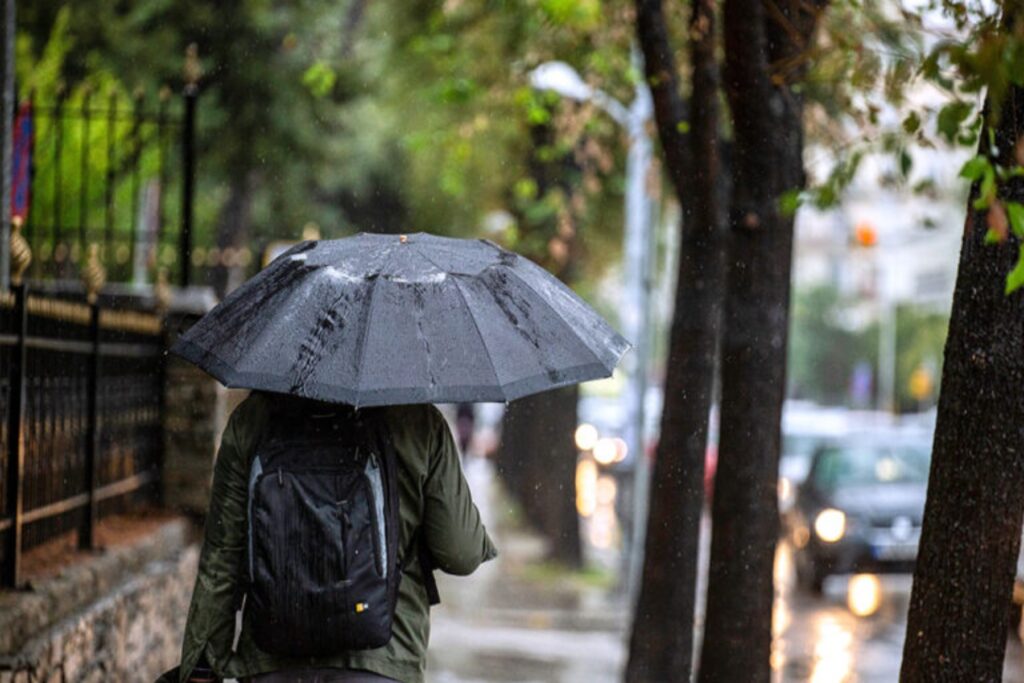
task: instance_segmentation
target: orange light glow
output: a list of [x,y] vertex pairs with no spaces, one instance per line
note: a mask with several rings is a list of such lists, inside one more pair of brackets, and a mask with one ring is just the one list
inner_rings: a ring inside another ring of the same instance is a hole
[[870,223],[866,221],[861,221],[855,226],[854,233],[854,239],[857,245],[864,247],[874,247],[877,243],[877,232],[874,226]]

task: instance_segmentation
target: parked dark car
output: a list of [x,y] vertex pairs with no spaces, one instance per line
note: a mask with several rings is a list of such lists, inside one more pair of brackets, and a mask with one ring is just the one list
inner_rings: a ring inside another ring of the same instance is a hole
[[906,441],[898,438],[862,437],[823,444],[814,454],[808,476],[798,490],[789,525],[794,551],[798,583],[815,592],[820,592],[825,578],[831,574],[912,572],[917,552],[924,506],[930,457],[930,444],[920,440]]

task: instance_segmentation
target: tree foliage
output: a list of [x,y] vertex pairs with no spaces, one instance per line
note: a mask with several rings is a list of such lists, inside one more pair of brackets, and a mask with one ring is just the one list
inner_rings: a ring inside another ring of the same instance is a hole
[[[837,204],[867,155],[886,157],[892,169],[889,180],[917,193],[934,193],[934,177],[915,172],[912,148],[966,150],[977,147],[983,122],[995,126],[1001,115],[999,107],[1008,88],[1024,82],[1024,34],[1019,27],[1007,31],[999,22],[1004,11],[1017,11],[1014,3],[985,4],[950,0],[934,0],[921,6],[906,3],[880,4],[846,0],[833,4],[827,16],[823,36],[805,55],[811,66],[806,86],[810,102],[814,102],[808,121],[810,139],[826,144],[831,163],[804,193],[783,198],[790,210],[806,200],[822,207]],[[961,174],[966,181],[983,183],[974,205],[989,211],[989,243],[1003,242],[1009,231],[1024,235],[1024,206],[1006,207],[1007,199],[998,194],[999,185],[1024,172],[1024,150],[1003,163],[990,137],[962,167]],[[1024,250],[1007,276],[1005,286],[1007,295],[1024,285]],[[992,106],[983,111],[982,98],[986,93]]]
[[788,395],[794,398],[808,399],[827,404],[846,404],[850,402],[851,379],[858,365],[865,362],[872,368],[877,367],[878,329],[875,325],[855,330],[843,317],[849,312],[838,291],[829,286],[795,291],[793,300],[790,325]]
[[[312,222],[326,238],[360,230],[425,231],[462,235],[485,233],[557,266],[558,235],[526,230],[518,223],[571,214],[588,235],[578,259],[584,290],[617,258],[620,243],[623,157],[622,131],[593,105],[569,102],[529,88],[528,71],[546,60],[561,59],[576,67],[588,83],[628,102],[637,76],[629,62],[630,4],[620,0],[533,0],[515,3],[474,0],[369,1],[276,3],[267,1],[145,0],[127,5],[88,0],[67,5],[61,0],[41,0],[19,10],[19,55],[32,71],[19,73],[22,91],[41,81],[100,89],[112,78],[128,93],[138,90],[154,96],[164,85],[180,91],[184,48],[195,43],[201,60],[199,242],[212,243],[231,207],[232,179],[247,178],[245,205],[249,237],[259,245],[275,238],[295,238]],[[556,132],[543,154],[572,157],[579,170],[571,193],[561,189],[539,196],[530,181],[531,126],[549,123]],[[56,53],[48,40],[62,21],[64,41]]]

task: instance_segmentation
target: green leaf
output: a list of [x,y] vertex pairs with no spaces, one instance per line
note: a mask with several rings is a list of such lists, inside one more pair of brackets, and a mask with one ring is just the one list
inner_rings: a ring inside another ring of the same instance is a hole
[[958,144],[964,147],[975,147],[978,140],[978,132],[973,130],[968,130],[960,134],[957,139]]
[[939,112],[937,119],[937,124],[938,130],[949,142],[954,142],[960,130],[960,126],[967,118],[970,114],[973,108],[970,103],[957,101],[945,105]]
[[540,7],[547,17],[558,25],[573,27],[584,30],[591,28],[602,19],[600,0],[541,0]]
[[536,181],[530,178],[522,178],[515,183],[514,192],[517,198],[527,200],[531,200],[537,198],[538,188]]
[[899,156],[899,163],[900,173],[903,178],[908,178],[913,162],[911,155],[905,149],[901,149]]
[[921,120],[917,112],[912,112],[903,120],[902,126],[905,132],[909,134],[915,134],[919,129],[921,124]]
[[1007,202],[1005,207],[1013,234],[1019,238],[1024,238],[1024,205],[1017,202]]
[[959,173],[960,177],[965,178],[973,182],[982,177],[986,170],[990,168],[990,162],[988,158],[982,155],[978,155],[965,162]]
[[676,127],[678,132],[685,134],[689,132],[691,128],[689,123],[685,120],[679,122]]
[[912,188],[913,193],[921,195],[931,195],[935,193],[937,189],[935,181],[933,178],[924,178],[915,184]]
[[973,201],[973,207],[978,210],[987,208],[996,197],[996,176],[993,168],[990,165],[984,172],[980,185],[978,197]]
[[316,97],[325,97],[333,88],[337,79],[337,75],[334,69],[324,61],[318,61],[309,67],[302,76],[302,82]]
[[804,200],[800,189],[791,189],[782,194],[779,200],[779,209],[786,217],[794,215]]
[[1014,269],[1007,275],[1005,289],[1005,293],[1009,295],[1024,285],[1024,244],[1021,244],[1018,259]]
[[476,83],[471,79],[459,77],[455,77],[441,80],[438,84],[437,93],[440,102],[446,104],[464,104],[468,102],[478,93],[479,89]]
[[814,206],[820,209],[826,209],[834,207],[838,202],[838,195],[836,189],[831,185],[824,185],[815,189],[813,193],[813,198]]
[[926,78],[930,80],[934,80],[938,78],[940,74],[939,60],[941,55],[940,49],[936,48],[930,53],[922,63],[920,69],[921,74]]
[[986,233],[984,239],[984,244],[989,245],[997,244],[1003,241],[1004,238],[995,230],[991,228],[989,228]]

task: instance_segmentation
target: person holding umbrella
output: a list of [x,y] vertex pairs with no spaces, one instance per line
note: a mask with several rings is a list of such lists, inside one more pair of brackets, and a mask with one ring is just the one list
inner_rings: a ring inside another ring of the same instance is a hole
[[393,236],[362,234],[344,240],[300,242],[231,294],[179,339],[173,350],[228,386],[254,390],[230,417],[218,455],[197,578],[187,621],[180,666],[160,681],[213,681],[232,676],[243,681],[393,681],[420,683],[424,680],[430,606],[438,600],[432,570],[465,576],[496,555],[463,476],[451,432],[433,403],[502,401],[610,374],[629,345],[582,300],[536,264],[484,240],[461,240],[424,234]]

